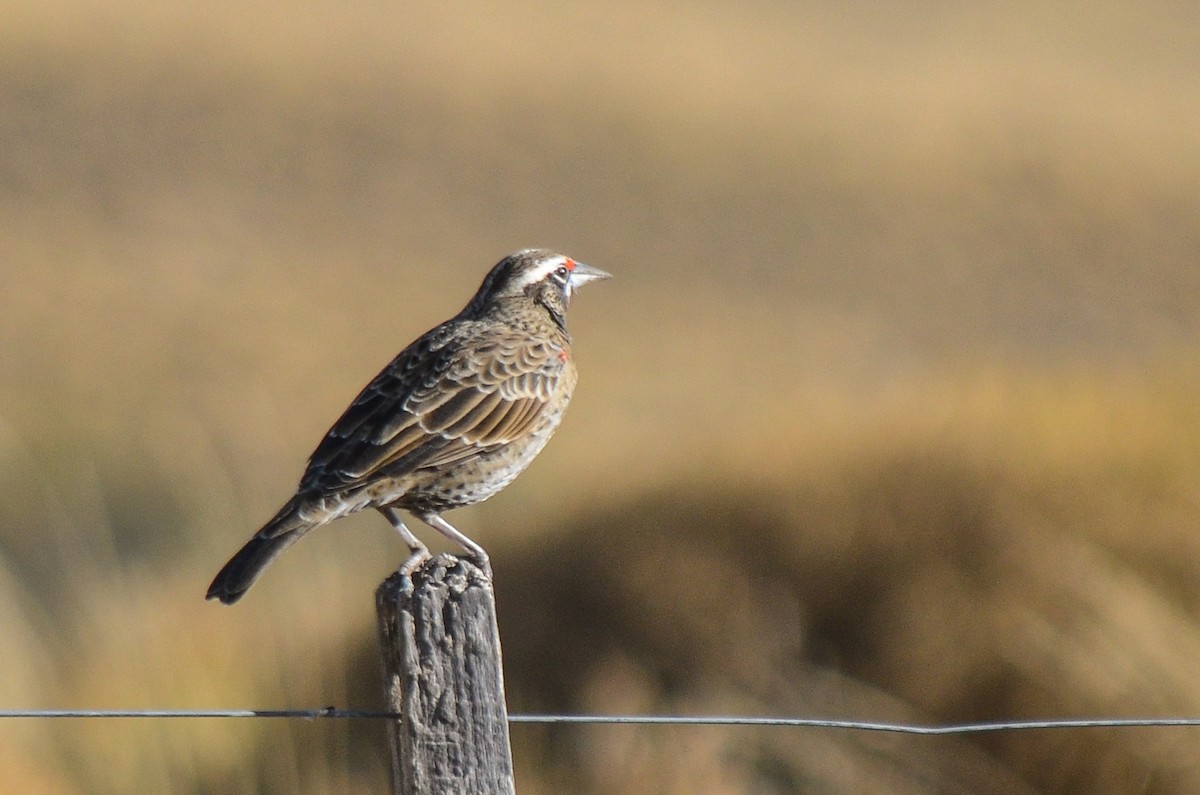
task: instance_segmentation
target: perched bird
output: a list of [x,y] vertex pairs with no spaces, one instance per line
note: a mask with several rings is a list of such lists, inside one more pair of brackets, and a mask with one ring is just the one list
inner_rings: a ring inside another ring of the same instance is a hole
[[239,600],[271,560],[308,531],[346,515],[371,507],[381,511],[412,551],[404,566],[410,571],[429,555],[427,548],[404,524],[398,509],[409,512],[465,549],[485,571],[491,571],[486,551],[440,516],[445,511],[483,501],[503,489],[529,465],[559,426],[578,378],[564,316],[576,288],[611,275],[549,250],[529,249],[507,256],[492,268],[464,310],[411,343],[364,388],[314,450],[294,497],[220,570],[206,595],[229,605]]

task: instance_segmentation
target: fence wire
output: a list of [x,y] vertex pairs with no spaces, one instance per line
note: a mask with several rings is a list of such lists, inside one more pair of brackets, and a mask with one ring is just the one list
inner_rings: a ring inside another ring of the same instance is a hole
[[[711,716],[659,715],[621,715],[511,714],[507,719],[514,724],[572,724],[709,726],[760,726],[827,729],[924,735],[944,735],[1039,730],[1162,728],[1179,727],[1200,727],[1200,717],[1105,718],[1016,720],[947,724],[910,724],[838,719],[721,715]],[[323,719],[352,720],[394,720],[402,717],[394,712],[344,709],[327,707],[318,709],[231,710],[0,710],[0,719],[296,719],[315,721]]]

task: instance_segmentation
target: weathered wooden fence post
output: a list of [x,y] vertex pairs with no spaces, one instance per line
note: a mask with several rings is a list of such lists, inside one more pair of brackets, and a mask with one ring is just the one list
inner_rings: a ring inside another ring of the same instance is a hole
[[376,597],[384,672],[385,697],[389,710],[400,714],[399,719],[389,721],[393,795],[490,794],[514,795],[515,790],[494,598],[491,582],[476,565],[446,554],[427,560],[409,576],[396,572],[380,585]]

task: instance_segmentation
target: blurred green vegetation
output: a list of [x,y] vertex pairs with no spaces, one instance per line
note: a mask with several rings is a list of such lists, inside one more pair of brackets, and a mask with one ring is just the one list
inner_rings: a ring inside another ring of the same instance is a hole
[[[405,342],[462,307],[492,262],[517,247],[550,245],[617,275],[581,297],[571,314],[583,380],[561,434],[517,485],[455,521],[493,551],[511,710],[734,712],[928,721],[1199,714],[1200,435],[1200,19],[1189,4],[778,4],[400,4],[84,2],[0,6],[0,611],[0,704],[6,707],[161,708],[376,706],[379,697],[371,594],[403,550],[378,516],[351,517],[295,546],[235,610],[201,600],[216,568],[290,495],[307,454],[347,401]],[[774,730],[516,726],[513,731],[522,793],[998,792],[1181,793],[1200,789],[1187,730],[1037,733],[936,740]],[[387,777],[382,725],[256,721],[60,722],[0,724],[0,790],[45,793],[350,793],[379,791]]]

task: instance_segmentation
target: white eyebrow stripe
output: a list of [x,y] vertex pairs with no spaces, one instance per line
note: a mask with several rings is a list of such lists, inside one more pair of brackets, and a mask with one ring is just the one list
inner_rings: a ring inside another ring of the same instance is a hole
[[567,263],[567,256],[557,255],[542,262],[536,267],[522,276],[518,283],[521,288],[525,287],[543,280],[558,268]]

